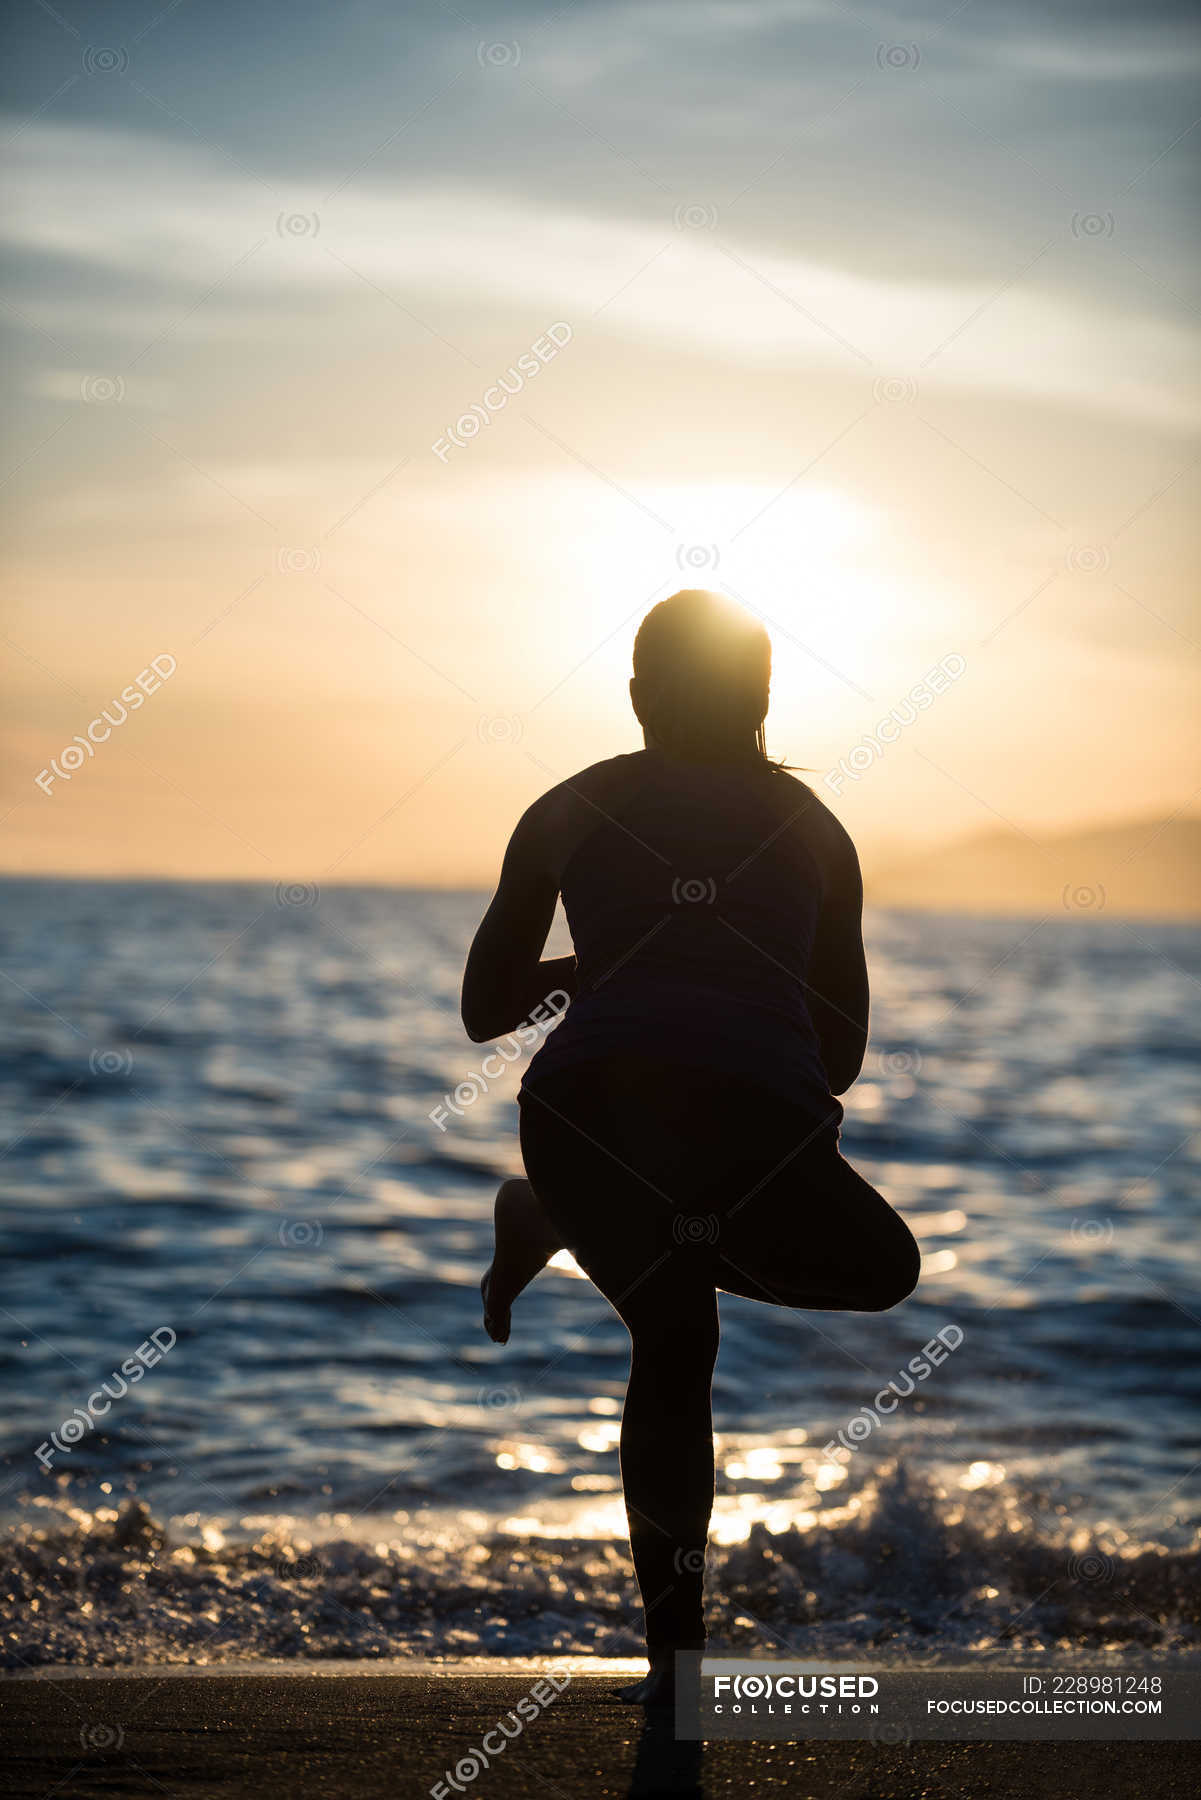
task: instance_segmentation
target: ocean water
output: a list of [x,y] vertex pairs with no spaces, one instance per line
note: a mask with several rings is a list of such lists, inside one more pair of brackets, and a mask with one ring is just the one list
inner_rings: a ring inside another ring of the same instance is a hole
[[[577,1270],[549,1269],[520,1300],[507,1348],[482,1335],[478,1295],[497,1180],[518,1170],[515,1066],[484,1091],[457,1016],[458,975],[485,897],[467,893],[9,880],[1,884],[4,1415],[0,1460],[5,1664],[564,1652],[637,1653],[639,1612],[626,1552],[615,1447],[626,1364],[626,1332]],[[872,1049],[848,1104],[843,1149],[906,1215],[923,1249],[926,1273],[914,1299],[887,1315],[798,1314],[726,1297],[714,1401],[719,1445],[709,1613],[714,1644],[810,1656],[1119,1660],[1197,1656],[1198,1399],[1201,1310],[1195,1070],[1201,937],[1190,928],[1106,920],[976,919],[879,912],[867,921],[875,999]]]

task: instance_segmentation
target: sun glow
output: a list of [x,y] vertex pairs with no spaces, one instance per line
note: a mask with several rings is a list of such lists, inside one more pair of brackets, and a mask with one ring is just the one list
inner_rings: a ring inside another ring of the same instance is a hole
[[665,485],[641,491],[638,496],[660,526],[657,533],[631,510],[628,530],[608,534],[602,557],[612,579],[626,592],[642,573],[662,579],[664,595],[674,586],[710,587],[727,595],[763,620],[774,640],[773,706],[778,720],[800,707],[811,714],[815,696],[826,696],[835,708],[868,696],[874,674],[889,660],[906,621],[917,616],[886,558],[885,515],[840,488],[807,482],[784,488],[764,483],[731,482]]

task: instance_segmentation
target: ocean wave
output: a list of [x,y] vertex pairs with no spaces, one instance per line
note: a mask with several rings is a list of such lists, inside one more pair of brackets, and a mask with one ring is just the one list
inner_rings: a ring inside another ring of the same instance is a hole
[[[475,1536],[469,1525],[392,1542],[306,1536],[292,1521],[269,1525],[251,1540],[228,1541],[222,1528],[193,1517],[170,1530],[138,1501],[15,1531],[3,1549],[4,1590],[12,1611],[4,1632],[3,1666],[15,1670],[47,1665],[204,1664],[265,1659],[383,1659],[407,1655],[639,1654],[641,1617],[625,1546],[616,1539],[489,1529]],[[824,1657],[871,1655],[882,1661],[1022,1661],[1037,1656],[1096,1662],[1197,1659],[1201,1605],[1194,1552],[1127,1543],[1109,1548],[1022,1524],[1002,1495],[948,1499],[900,1464],[892,1464],[861,1490],[852,1503],[775,1533],[756,1523],[744,1541],[710,1548],[708,1583],[711,1648]]]

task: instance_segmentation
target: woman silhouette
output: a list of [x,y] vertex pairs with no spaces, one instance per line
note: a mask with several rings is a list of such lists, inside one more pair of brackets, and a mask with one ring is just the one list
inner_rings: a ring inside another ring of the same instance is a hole
[[[715,1480],[709,1391],[719,1342],[717,1290],[794,1308],[879,1312],[903,1300],[918,1280],[919,1254],[909,1230],[887,1203],[838,1153],[839,1100],[860,1073],[867,1039],[868,988],[861,932],[862,886],[849,836],[812,792],[766,756],[763,731],[769,691],[771,645],[764,627],[720,596],[688,589],[654,607],[637,632],[630,692],[646,748],[596,764],[549,791],[520,818],[504,859],[499,886],[470,948],[462,992],[463,1022],[476,1043],[513,1031],[556,988],[572,996],[563,1020],[530,1064],[520,1091],[521,1145],[528,1179],[504,1182],[496,1198],[494,1259],[481,1285],[488,1334],[507,1342],[513,1299],[564,1245],[628,1326],[632,1355],[619,1450],[632,1553],[643,1603],[651,1673],[624,1696],[651,1705],[671,1698],[676,1652],[703,1649],[702,1570]],[[576,956],[539,960],[561,892]]]

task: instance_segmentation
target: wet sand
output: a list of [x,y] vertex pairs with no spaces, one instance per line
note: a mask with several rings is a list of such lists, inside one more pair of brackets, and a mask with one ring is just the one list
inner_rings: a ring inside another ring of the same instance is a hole
[[[904,1800],[1048,1795],[1058,1800],[1190,1799],[1197,1790],[1198,1745],[1189,1743],[939,1744],[675,1742],[671,1725],[646,1724],[640,1711],[613,1701],[614,1673],[577,1675],[486,1768],[474,1775],[464,1763],[496,1722],[529,1693],[539,1671],[507,1664],[465,1673],[462,1665],[416,1665],[404,1672],[393,1663],[386,1672],[236,1670],[77,1674],[56,1670],[0,1683],[0,1791],[34,1800],[137,1796],[271,1800],[407,1800],[411,1796],[471,1794],[478,1800],[570,1800],[666,1794],[714,1797],[783,1794],[825,1800]],[[459,1765],[459,1788],[446,1783]]]

